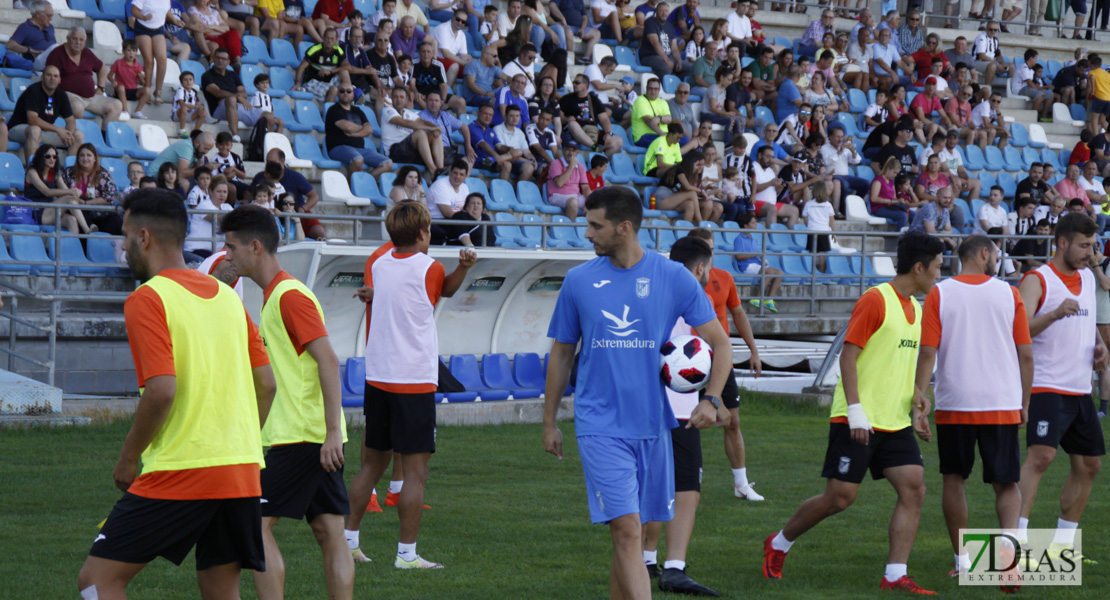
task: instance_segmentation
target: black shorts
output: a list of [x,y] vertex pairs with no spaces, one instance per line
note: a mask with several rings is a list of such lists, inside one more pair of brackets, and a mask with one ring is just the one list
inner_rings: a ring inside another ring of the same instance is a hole
[[423,159],[412,140],[412,134],[403,140],[394,144],[390,147],[389,158],[398,163],[415,164],[423,164]]
[[260,27],[266,23],[267,17],[256,15],[251,13],[237,12],[232,12],[228,11],[227,13],[228,17],[244,23],[247,19],[252,17],[256,18],[259,22]]
[[392,451],[402,454],[435,453],[436,413],[434,392],[406,394],[383,391],[367,382],[364,397],[364,411],[366,426],[365,446],[380,451]]
[[862,482],[869,467],[873,479],[882,479],[885,468],[913,465],[923,466],[923,459],[911,427],[892,432],[876,431],[869,436],[869,443],[865,446],[852,440],[849,425],[845,423],[830,423],[829,441],[822,473],[822,477],[858,484]]
[[349,505],[347,491],[344,483],[342,467],[331,473],[325,471],[320,462],[321,443],[300,443],[272,447],[266,455],[266,468],[261,471],[262,501],[262,516],[301,519],[311,522],[320,514],[349,515]]
[[808,236],[807,248],[809,252],[814,252],[814,247],[816,244],[816,252],[822,252],[820,253],[828,252],[831,248],[830,241],[830,237],[827,233],[818,235]]
[[1044,392],[1031,394],[1027,430],[1027,446],[1038,444],[1061,448],[1070,455],[1091,456],[1101,456],[1105,454],[1105,447],[1103,433],[1090,394],[1078,395]]
[[686,429],[689,420],[680,419],[678,427],[671,430],[671,434],[674,462],[675,492],[695,491],[700,492],[703,468],[703,464],[700,431],[695,428]]
[[134,101],[138,99],[138,89],[125,89],[125,95],[127,100]]
[[945,475],[960,475],[964,480],[969,477],[975,462],[975,447],[978,442],[980,456],[983,462],[983,483],[1013,483],[1019,481],[1021,465],[1019,445],[1019,424],[1000,425],[947,424],[936,424],[940,474]]
[[730,373],[723,388],[721,397],[723,405],[729,410],[738,409],[740,404],[738,392],[738,388],[734,374]]
[[133,564],[145,564],[160,556],[179,566],[192,548],[196,546],[196,567],[198,571],[225,564],[239,563],[243,569],[265,571],[264,552],[262,542],[260,499],[256,497],[230,499],[178,500],[151,499],[126,493],[115,505],[104,526],[94,540],[89,556]]

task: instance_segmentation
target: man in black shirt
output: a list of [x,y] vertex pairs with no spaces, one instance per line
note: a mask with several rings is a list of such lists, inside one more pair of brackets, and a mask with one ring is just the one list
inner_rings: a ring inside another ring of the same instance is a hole
[[901,125],[913,127],[913,117],[909,115],[904,115],[898,119],[891,121],[885,121],[873,129],[866,139],[862,151],[863,158],[874,160],[881,149],[897,137],[897,129]]
[[[348,53],[346,67],[352,75],[352,82],[356,87],[369,90],[370,96],[379,112],[383,103],[389,96],[389,90],[402,85],[400,77],[400,73],[396,59],[389,51],[390,37],[381,31],[375,32],[374,47],[368,52],[362,51],[361,57],[367,60],[369,68],[356,70],[350,68],[355,66],[360,57]],[[368,81],[368,85],[360,83],[364,80]]]
[[901,163],[902,167],[901,173],[915,175],[918,171],[918,166],[914,149],[909,145],[914,133],[914,128],[903,123],[896,128],[896,135],[893,141],[884,146],[880,151],[871,165],[875,173],[881,173],[881,167],[889,158],[894,157]]
[[1068,105],[1075,103],[1076,98],[1085,98],[1088,66],[1088,61],[1084,58],[1069,66],[1063,68],[1057,72],[1052,81],[1054,92],[1060,96],[1062,102]]
[[410,91],[414,91],[415,102],[422,109],[426,108],[425,95],[431,90],[439,91],[445,107],[459,116],[466,112],[466,105],[464,99],[451,93],[451,89],[448,85],[446,71],[442,63],[434,58],[434,48],[430,43],[426,42],[419,47],[419,60],[414,64],[412,77],[409,83]]
[[[202,75],[201,84],[208,106],[210,114],[219,121],[226,121],[235,142],[241,142],[238,126],[241,112],[245,115],[254,113],[244,87],[237,72],[228,68],[230,61],[230,53],[224,48],[216,50],[211,68]],[[250,124],[257,121],[244,118],[244,122]]]
[[364,164],[370,167],[372,176],[376,179],[382,174],[391,170],[393,163],[389,158],[377,152],[371,147],[365,147],[365,139],[373,134],[373,127],[361,110],[353,105],[354,89],[353,84],[347,83],[339,86],[338,101],[329,108],[325,117],[325,142],[330,158],[346,164],[349,176],[362,170]]
[[306,50],[303,58],[296,71],[294,91],[305,90],[313,94],[317,102],[333,102],[338,95],[338,85],[351,84],[349,73],[339,67],[345,60],[344,49],[338,45],[338,35],[336,30],[330,28],[323,34],[323,42],[314,45]]
[[563,135],[565,139],[572,139],[585,148],[591,148],[595,151],[603,151],[609,159],[622,148],[623,143],[620,137],[612,134],[610,115],[596,94],[588,91],[590,82],[584,75],[578,74],[573,80],[573,92],[562,97],[559,101],[560,110],[566,123]]
[[[10,128],[10,140],[25,144],[25,156],[32,157],[42,142],[59,147],[68,147],[69,156],[75,156],[79,147],[84,141],[82,133],[76,129],[76,120],[66,93],[59,88],[61,78],[59,69],[52,65],[44,68],[42,80],[29,86],[17,100],[14,112],[8,124]],[[55,125],[55,120],[61,116],[67,125],[63,128]]]
[[1052,201],[1059,195],[1055,188],[1047,184],[1043,179],[1043,167],[1042,163],[1033,163],[1030,168],[1028,177],[1019,182],[1016,188],[1015,195],[1015,200],[1020,200],[1024,198],[1030,198],[1039,205],[1051,205]]

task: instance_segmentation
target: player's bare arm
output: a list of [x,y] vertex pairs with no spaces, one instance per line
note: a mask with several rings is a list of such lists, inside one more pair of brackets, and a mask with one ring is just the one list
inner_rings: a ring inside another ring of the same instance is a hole
[[864,445],[868,444],[870,434],[873,430],[859,400],[858,385],[858,373],[856,367],[857,360],[863,349],[845,341],[840,359],[841,376],[847,405],[847,416],[851,430],[851,438],[856,442]]
[[730,309],[734,323],[738,332],[748,348],[750,353],[749,368],[753,375],[758,378],[762,372],[762,367],[761,362],[750,323],[742,307],[738,306]]
[[127,490],[138,474],[140,456],[161,429],[169,415],[176,395],[176,375],[159,375],[146,380],[144,389],[139,401],[132,426],[126,438],[118,461],[113,473],[116,486],[123,491]]
[[928,418],[931,408],[931,403],[926,393],[933,373],[937,351],[935,347],[924,345],[920,345],[916,370],[913,404],[912,423],[915,432],[922,441],[930,442],[932,438],[931,429]]
[[1022,401],[1021,420],[1019,428],[1024,427],[1028,420],[1028,411],[1030,402],[1034,365],[1033,353],[1031,344],[1024,344],[1016,346],[1018,355],[1023,397]]
[[448,298],[452,297],[461,286],[470,268],[476,263],[477,255],[474,249],[467,248],[460,250],[458,267],[444,279],[443,287],[440,296]]
[[273,400],[276,394],[276,382],[270,365],[269,364],[252,368],[252,377],[254,384],[258,409],[260,427],[264,426],[272,405]]
[[563,456],[562,445],[562,435],[557,425],[557,413],[563,394],[568,384],[576,348],[576,344],[566,344],[555,340],[550,353],[546,381],[544,415],[543,421],[544,427],[543,437],[544,451],[553,454],[562,460]]
[[730,419],[730,413],[722,403],[715,407],[708,400],[704,400],[704,396],[714,396],[719,399],[727,379],[733,376],[733,369],[731,341],[718,320],[715,318],[710,321],[694,328],[697,332],[710,346],[713,352],[712,365],[709,382],[706,387],[703,399],[697,406],[691,415],[688,426],[701,429],[713,426],[726,426]]
[[1029,322],[1030,335],[1034,337],[1041,333],[1053,323],[1058,320],[1076,313],[1079,309],[1078,303],[1073,299],[1069,298],[1063,301],[1058,308],[1050,313],[1038,316],[1034,316],[1043,296],[1043,288],[1040,277],[1034,276],[1026,276],[1022,281],[1019,288],[1026,309]]
[[321,465],[328,472],[333,472],[344,466],[342,422],[344,418],[341,401],[342,396],[339,375],[339,362],[327,335],[307,343],[304,348],[316,362],[323,396],[326,431],[325,440],[321,447],[320,456]]

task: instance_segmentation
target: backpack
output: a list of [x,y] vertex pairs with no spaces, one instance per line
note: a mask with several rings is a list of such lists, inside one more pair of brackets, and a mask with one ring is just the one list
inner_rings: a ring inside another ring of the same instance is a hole
[[265,146],[264,141],[267,131],[267,119],[260,119],[254,126],[248,139],[248,142],[244,150],[245,160],[254,162],[265,161]]
[[[7,224],[34,225],[38,224],[36,217],[35,210],[29,205],[25,206],[11,206],[3,207],[4,210],[0,210],[3,214],[2,223]],[[4,200],[14,202],[26,202],[31,203],[31,200],[23,197],[9,196]]]

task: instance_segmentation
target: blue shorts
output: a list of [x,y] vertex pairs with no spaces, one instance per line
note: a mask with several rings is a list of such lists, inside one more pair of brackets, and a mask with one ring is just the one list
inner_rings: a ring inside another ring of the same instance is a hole
[[585,478],[592,524],[607,523],[621,516],[638,513],[642,522],[664,522],[672,520],[675,493],[674,466],[671,437],[667,434],[654,439],[632,440],[598,436],[581,436],[577,438]]
[[156,29],[151,29],[144,26],[140,23],[136,22],[133,31],[136,37],[141,36],[155,37],[156,36],[164,35],[164,26]]
[[1092,99],[1091,113],[1106,115],[1110,116],[1110,101],[1104,101],[1096,98]]
[[659,134],[649,133],[641,136],[639,139],[635,140],[635,145],[644,148],[648,148],[655,139],[659,137]]
[[379,167],[391,159],[381,154],[370,148],[357,148],[349,146],[337,146],[328,150],[328,156],[333,160],[348,164],[357,159],[361,158],[365,166],[371,169]]

